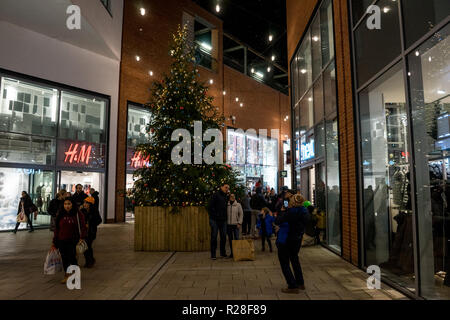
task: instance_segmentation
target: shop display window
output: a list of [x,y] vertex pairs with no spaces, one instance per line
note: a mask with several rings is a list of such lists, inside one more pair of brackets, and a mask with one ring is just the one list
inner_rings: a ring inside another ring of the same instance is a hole
[[148,126],[150,122],[151,118],[151,111],[140,107],[136,107],[128,106],[128,119],[127,142],[127,146],[134,148],[141,144],[148,143],[151,135],[148,131]]
[[[412,117],[413,122],[415,165],[416,169],[416,197],[420,272],[421,290],[422,295],[431,299],[450,299],[450,157],[450,81],[450,55],[450,25],[447,26],[414,51],[408,57],[409,75],[408,79],[411,87]],[[430,1],[431,8],[436,9],[437,1]]]
[[38,165],[55,165],[56,139],[26,135],[0,132],[0,163],[16,163]]
[[379,265],[384,273],[388,274],[392,280],[414,291],[413,219],[411,201],[410,166],[407,147],[408,139],[408,123],[406,115],[406,104],[402,65],[396,65],[387,73],[360,93],[360,112],[363,166],[363,192],[366,265]]
[[311,89],[302,99],[300,103],[300,131],[306,131],[313,127],[314,123],[314,104],[313,93]]
[[298,56],[298,67],[299,75],[298,79],[299,87],[299,98],[303,96],[309,88],[313,81],[312,76],[312,64],[311,47],[311,43],[310,32],[308,31],[300,48]]
[[323,3],[320,9],[320,20],[321,40],[322,66],[325,67],[328,63],[328,62],[334,58],[334,40],[333,13],[332,0],[327,0],[323,2]]
[[[381,9],[382,28],[379,30],[372,30],[367,27],[366,19],[371,16],[366,16],[365,20],[357,28],[355,34],[356,64],[358,69],[357,76],[357,81],[359,86],[363,85],[401,54],[400,28],[398,8],[398,3],[391,0],[380,0],[377,4]],[[361,2],[359,0],[352,2]]]
[[320,14],[318,14],[312,23],[311,32],[311,42],[312,72],[312,81],[314,81],[320,74],[322,70],[322,56],[321,49],[322,51],[321,42],[321,37],[320,18]]
[[106,122],[107,114],[106,112],[107,104],[106,100],[76,94],[62,91],[61,98],[61,102],[59,136],[67,140],[84,141],[100,144],[101,143],[106,143],[107,139]]
[[0,98],[0,131],[52,137],[56,136],[58,101],[58,91],[55,89],[41,86],[9,78],[1,78],[1,83],[0,90],[1,94]]

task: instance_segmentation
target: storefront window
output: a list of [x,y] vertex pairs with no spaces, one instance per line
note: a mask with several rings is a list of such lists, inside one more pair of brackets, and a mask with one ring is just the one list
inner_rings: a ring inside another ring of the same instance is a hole
[[340,204],[340,188],[339,165],[338,130],[337,118],[333,121],[326,121],[326,160],[327,168],[326,166],[327,174],[326,186],[327,194],[327,227],[328,233],[327,242],[329,246],[339,251],[341,247],[341,227]]
[[317,77],[321,73],[322,69],[321,36],[320,22],[319,15],[317,15],[312,24],[311,32],[312,56],[312,80],[314,81]]
[[[0,230],[11,230],[15,228],[19,203],[22,191],[26,191],[30,196],[33,202],[38,208],[38,213],[35,220],[34,215],[30,215],[34,226],[47,225],[50,223],[50,217],[47,212],[48,206],[51,199],[53,199],[53,188],[54,174],[52,171],[48,171],[20,168],[1,168],[0,175]],[[21,223],[20,229],[26,228],[26,224]]]
[[1,90],[2,96],[0,102],[0,131],[20,133],[44,136],[56,136],[58,101],[58,90],[8,78],[1,78]]
[[11,163],[17,163],[38,165],[54,165],[55,161],[56,143],[55,139],[10,133],[6,133],[0,132],[0,162]]
[[312,83],[312,67],[311,46],[311,42],[310,35],[309,31],[308,31],[300,48],[298,55],[298,62],[297,60],[299,75],[298,81],[299,85],[299,98],[302,97],[309,88]]
[[61,104],[59,136],[68,140],[93,142],[98,144],[102,143],[106,143],[107,139],[106,124],[106,110],[107,104],[105,100],[97,98],[91,98],[63,91],[62,93]]
[[336,114],[337,110],[336,77],[334,62],[332,62],[325,71],[323,76],[324,78],[324,96],[325,114],[328,119],[330,115]]
[[[392,61],[401,54],[400,28],[397,2],[390,0],[381,0],[376,4],[382,9],[381,14],[382,28],[372,30],[367,27],[366,21],[368,17],[359,25],[355,33],[356,61],[358,70],[357,75],[358,85],[362,85],[368,81]],[[360,2],[360,0],[351,2]]]
[[141,144],[148,143],[150,136],[148,129],[148,125],[151,119],[151,113],[149,110],[142,108],[129,106],[128,111],[128,124],[127,143],[128,147],[136,147]]
[[406,44],[408,48],[428,32],[434,28],[437,24],[447,18],[450,12],[450,1],[446,0],[426,0],[426,4],[424,6],[424,0],[408,0],[403,2],[402,0],[403,14],[406,32],[405,31],[406,39]]
[[[107,158],[107,100],[63,91],[57,86],[53,88],[4,76],[0,80],[1,87],[0,114],[0,230],[9,230],[14,228],[18,204],[21,192],[26,191],[38,209],[37,215],[31,217],[34,226],[50,226],[50,217],[47,212],[49,203],[54,197],[54,190],[66,189],[74,193],[76,184],[81,183],[88,194],[90,186],[100,192],[100,212],[104,213],[103,205],[105,188],[104,181]],[[25,223],[20,227],[25,229]],[[88,169],[89,173],[83,172]],[[59,120],[59,130],[57,130]]]
[[314,110],[314,124],[316,124],[319,122],[323,121],[324,117],[324,91],[322,77],[320,77],[316,82],[314,86],[313,92]]
[[300,131],[306,131],[313,127],[314,123],[314,112],[313,93],[311,89],[303,98],[300,103]]
[[363,16],[366,12],[368,7],[375,2],[373,1],[375,0],[353,0],[352,3],[352,7],[354,24],[356,24]]
[[325,67],[330,60],[334,58],[334,41],[333,18],[333,9],[331,0],[326,0],[322,5],[320,11],[320,21],[321,37],[322,59],[322,66]]
[[360,110],[363,171],[365,243],[366,265],[379,265],[385,273],[389,274],[391,279],[414,291],[413,221],[410,188],[410,167],[408,151],[408,126],[402,65],[397,65],[386,74],[360,93]]
[[[413,127],[416,176],[416,200],[417,212],[421,291],[423,296],[433,299],[450,299],[450,164],[450,81],[450,55],[450,25],[446,27],[408,56],[409,66],[409,81],[410,85]],[[430,5],[435,9],[438,1],[430,1]],[[412,1],[412,5],[417,1]]]

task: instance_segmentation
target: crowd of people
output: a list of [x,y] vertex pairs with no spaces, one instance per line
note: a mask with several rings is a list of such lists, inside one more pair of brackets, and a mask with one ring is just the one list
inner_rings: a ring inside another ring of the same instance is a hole
[[[58,249],[61,255],[65,276],[61,283],[66,283],[69,276],[67,270],[70,265],[78,265],[76,247],[78,243],[82,240],[87,244],[87,249],[84,253],[86,268],[92,268],[96,262],[94,255],[92,246],[97,234],[97,227],[103,221],[99,212],[99,194],[94,188],[90,188],[89,195],[85,193],[81,184],[77,184],[75,193],[73,194],[63,189],[58,192],[55,198],[50,201],[48,212],[51,217],[51,225],[50,229],[54,234],[52,244],[52,250]],[[38,209],[33,203],[31,197],[24,191],[19,203],[18,216],[25,215],[27,219],[25,219],[30,228],[30,232],[34,231],[32,223],[31,214]],[[20,223],[19,217],[14,233],[16,233]]]
[[[240,235],[257,238],[256,232],[258,232],[262,245],[261,250],[265,252],[266,242],[271,253],[272,251],[272,236],[276,233],[276,244],[278,251],[278,257],[282,272],[286,280],[288,287],[281,290],[285,293],[297,293],[301,290],[305,290],[303,274],[299,258],[299,253],[304,235],[307,228],[314,224],[315,210],[310,201],[306,200],[300,193],[284,187],[278,195],[273,188],[264,193],[261,185],[257,183],[253,194],[249,192],[238,202],[235,195],[229,192],[229,184],[223,184],[217,192],[211,198],[208,209],[211,229],[211,259],[216,260],[218,235],[220,240],[219,252],[222,258],[233,258],[233,240],[239,240]],[[226,251],[226,239],[227,235],[229,240],[230,256]]]

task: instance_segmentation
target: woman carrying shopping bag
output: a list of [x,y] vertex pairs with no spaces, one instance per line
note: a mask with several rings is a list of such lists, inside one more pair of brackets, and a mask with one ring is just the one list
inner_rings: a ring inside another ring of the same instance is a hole
[[28,192],[23,191],[20,200],[18,209],[17,220],[16,226],[13,232],[16,234],[21,222],[26,222],[30,227],[29,233],[34,231],[34,229],[32,224],[31,215],[34,211],[35,207],[37,212],[37,208],[33,203],[31,197],[26,193]]
[[61,283],[65,284],[70,274],[67,273],[67,270],[70,265],[78,265],[77,258],[77,245],[86,238],[87,233],[84,215],[78,211],[78,210],[72,199],[69,198],[64,201],[63,207],[56,218],[55,229],[53,241],[53,246],[58,249],[59,249],[63,263],[63,267],[65,272],[65,276]]

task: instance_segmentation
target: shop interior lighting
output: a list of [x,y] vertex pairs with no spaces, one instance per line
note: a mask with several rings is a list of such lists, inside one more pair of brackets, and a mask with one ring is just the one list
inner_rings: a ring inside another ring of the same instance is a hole
[[224,89],[223,93],[224,97],[226,95],[226,91]]
[[149,75],[152,76],[154,75],[153,71],[149,71]]
[[270,65],[267,69],[267,72],[270,73],[271,72],[271,68]]
[[255,72],[255,77],[260,79],[264,78],[264,74],[260,72]]
[[390,11],[390,7],[384,7],[383,10],[384,13],[388,13]]
[[145,16],[146,12],[146,9],[144,8],[140,8],[140,14],[143,16]]
[[137,59],[135,60],[139,62],[141,58],[139,57],[141,56],[136,56],[135,58]]
[[216,11],[218,14],[221,10],[221,8],[219,4],[217,4],[216,7]]
[[420,54],[419,50],[418,52],[417,50],[415,53],[416,56],[419,56]]
[[272,42],[273,40],[273,35],[269,35],[269,42]]
[[443,90],[438,90],[437,93],[441,95],[445,94],[447,92]]
[[255,69],[253,68],[251,68],[251,73],[255,73]]
[[235,98],[236,102],[239,102],[239,98],[237,97]]
[[214,81],[213,79],[210,79],[209,82],[211,85],[215,82]]
[[241,107],[245,106],[244,105],[241,101],[240,106]]
[[319,41],[319,37],[318,36],[314,36],[313,38],[312,36],[312,40],[316,42]]
[[206,43],[202,42],[200,43],[201,49],[202,49],[206,50],[209,54],[212,50],[212,46]]
[[275,61],[275,55],[272,55],[271,60],[274,61]]
[[299,71],[303,74],[306,74],[307,70],[306,69],[302,69]]

